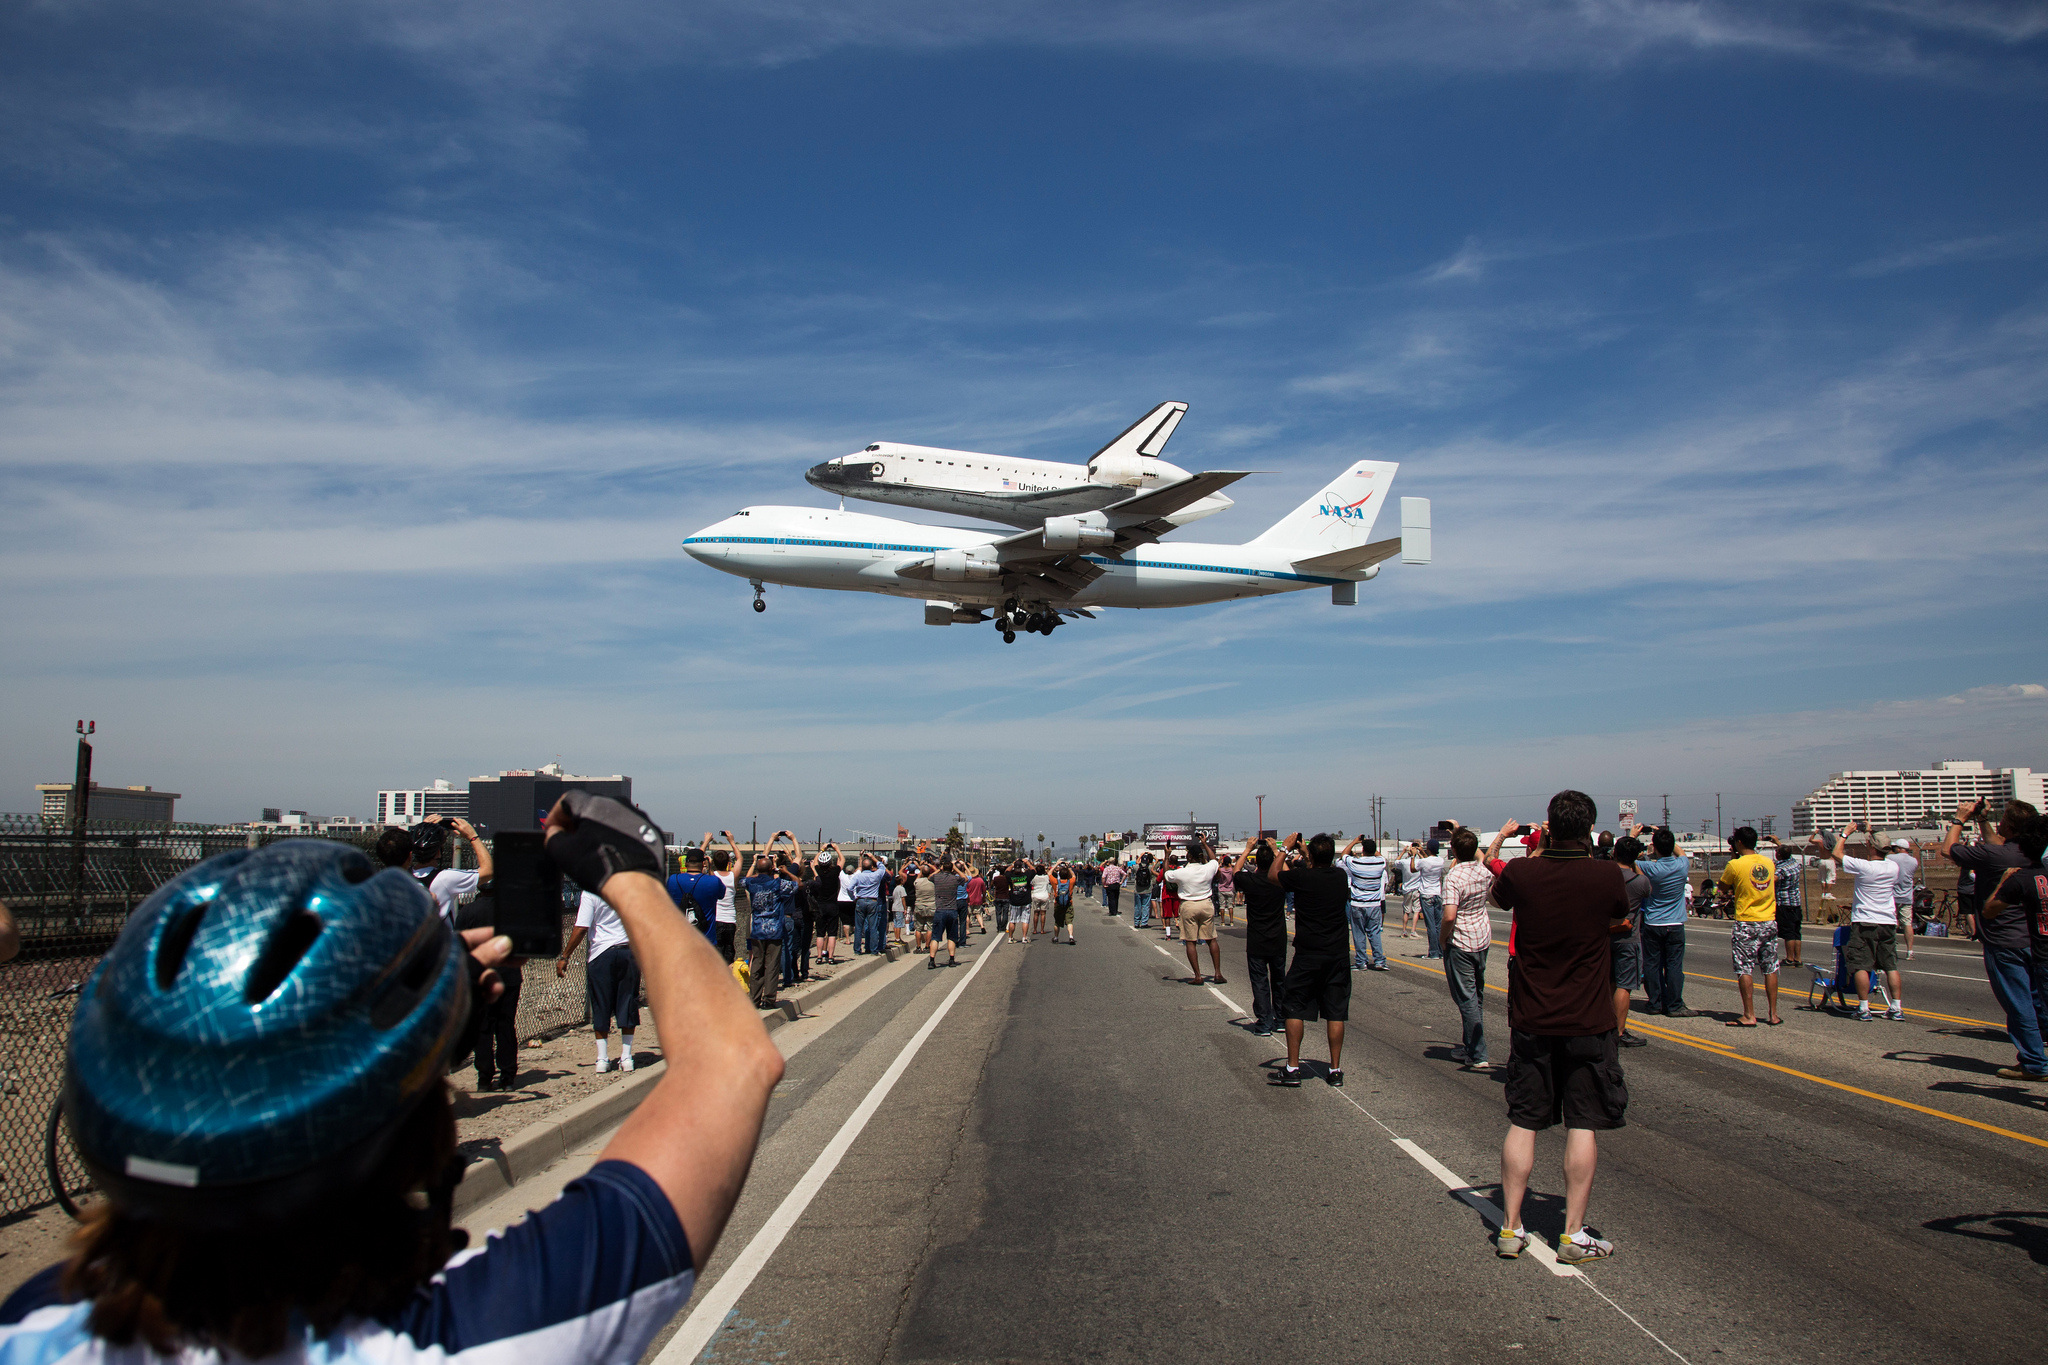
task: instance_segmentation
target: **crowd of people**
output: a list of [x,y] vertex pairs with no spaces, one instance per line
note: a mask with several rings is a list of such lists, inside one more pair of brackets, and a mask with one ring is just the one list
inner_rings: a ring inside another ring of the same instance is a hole
[[[743,963],[755,1007],[839,957],[903,947],[953,966],[970,932],[1075,945],[1075,899],[1095,894],[1113,922],[1129,892],[1132,930],[1178,936],[1195,985],[1227,984],[1218,932],[1243,907],[1254,1033],[1287,1038],[1275,1085],[1300,1088],[1306,1030],[1323,1025],[1329,1086],[1344,1086],[1343,1041],[1356,972],[1387,970],[1384,917],[1389,895],[1412,896],[1402,929],[1425,935],[1459,1020],[1458,1065],[1506,1074],[1498,1255],[1518,1257],[1531,1243],[1521,1218],[1540,1130],[1564,1127],[1565,1229],[1557,1259],[1579,1265],[1615,1252],[1587,1222],[1601,1133],[1624,1126],[1629,1097],[1621,1060],[1637,989],[1653,1014],[1683,1019],[1689,865],[1666,827],[1595,838],[1591,797],[1565,789],[1535,827],[1451,828],[1387,857],[1371,837],[1259,838],[1234,857],[1203,842],[1101,862],[1022,859],[984,867],[953,848],[886,859],[829,845],[809,855],[788,829],[743,856],[729,832],[701,838],[669,873],[652,819],[622,802],[573,791],[549,814],[544,850],[578,892],[577,917],[557,970],[583,942],[599,1071],[613,1068],[606,1036],[622,1032],[618,1069],[630,1069],[641,995],[664,1038],[689,1038],[688,1065],[668,1067],[589,1171],[546,1207],[464,1258],[449,1199],[460,1174],[447,1076],[508,992],[512,939],[459,921],[460,895],[491,874],[489,851],[463,821],[449,822],[483,864],[464,874],[439,866],[446,832],[399,831],[373,852],[310,838],[219,855],[168,883],[142,904],[79,997],[64,1088],[67,1129],[104,1196],[68,1256],[0,1304],[0,1357],[97,1360],[130,1349],[251,1359],[373,1359],[525,1341],[534,1359],[634,1358],[689,1296],[739,1194],[782,1063],[753,1009],[723,979]],[[1897,947],[1912,928],[1918,857],[1854,825],[1800,851],[1740,826],[1713,886],[1733,920],[1728,949],[1742,1007],[1729,1028],[1779,1025],[1777,976],[1800,956],[1806,859],[1854,877],[1851,919],[1835,935],[1859,1020],[1904,1017]],[[1982,801],[1961,808],[1931,857],[1949,861],[2018,1057],[2000,1077],[2048,1083],[2048,818],[2015,800],[1993,821]],[[1496,909],[1507,916],[1507,1060],[1493,1059],[1483,1004]],[[16,949],[14,927],[0,907],[0,959]],[[606,1273],[561,1276],[555,1267],[603,1263]]]

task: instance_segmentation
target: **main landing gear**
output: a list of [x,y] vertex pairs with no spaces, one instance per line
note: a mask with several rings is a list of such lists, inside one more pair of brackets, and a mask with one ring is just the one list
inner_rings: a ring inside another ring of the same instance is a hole
[[755,612],[765,612],[766,608],[764,597],[764,585],[762,580],[748,580],[755,591],[752,605]]
[[1016,599],[1009,599],[994,619],[995,628],[1002,633],[1005,643],[1014,643],[1017,631],[1034,632],[1049,636],[1062,621],[1057,611],[1042,607],[1020,609]]

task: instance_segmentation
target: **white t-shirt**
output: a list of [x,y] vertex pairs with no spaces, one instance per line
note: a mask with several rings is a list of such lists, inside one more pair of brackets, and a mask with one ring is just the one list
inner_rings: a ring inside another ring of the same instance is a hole
[[1440,898],[1442,894],[1442,879],[1445,868],[1445,860],[1439,856],[1432,855],[1417,859],[1411,858],[1408,864],[1419,880],[1415,888],[1422,897]]
[[423,883],[436,903],[442,917],[452,922],[459,899],[476,891],[480,883],[480,874],[475,871],[463,871],[444,869],[434,875],[429,883]]
[[1035,900],[1051,900],[1051,881],[1048,874],[1037,874],[1032,878],[1030,886],[1031,898]]
[[736,882],[736,874],[730,871],[713,873],[723,885],[723,891],[715,910],[715,922],[730,924],[736,923],[736,910],[734,889]]
[[587,959],[594,959],[610,948],[627,943],[628,939],[623,923],[613,908],[597,894],[586,891],[581,894],[575,925],[589,932]]
[[1841,867],[1855,877],[1852,922],[1897,926],[1898,920],[1892,893],[1900,872],[1898,864],[1887,859],[1867,860],[1846,856],[1841,861]]
[[1183,900],[1195,900],[1212,899],[1212,886],[1219,867],[1218,862],[1212,860],[1207,862],[1180,866],[1165,874],[1167,880],[1172,883],[1178,896]]
[[1899,868],[1899,876],[1893,890],[1893,897],[1896,905],[1910,905],[1914,892],[1914,878],[1919,866],[1918,860],[1906,852],[1900,851],[1887,855],[1887,859]]

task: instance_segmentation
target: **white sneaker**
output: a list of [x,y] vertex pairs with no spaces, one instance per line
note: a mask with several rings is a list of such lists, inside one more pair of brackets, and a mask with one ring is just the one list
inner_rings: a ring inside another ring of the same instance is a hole
[[623,1072],[632,1072],[635,1068],[634,1058],[630,1052],[621,1056],[618,1062],[618,1069]]
[[600,1074],[612,1071],[614,1063],[610,1058],[598,1059],[595,1064],[595,1071]]

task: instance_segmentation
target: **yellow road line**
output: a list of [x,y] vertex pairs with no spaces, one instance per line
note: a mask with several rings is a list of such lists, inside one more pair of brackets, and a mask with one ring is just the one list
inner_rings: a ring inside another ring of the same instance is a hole
[[[2048,1141],[1955,1114],[1864,1089],[1756,1058],[1730,1049],[1724,1045],[1708,1042],[1663,1026],[1642,1023],[1631,1019],[1631,1027],[1669,1041],[1675,1041],[1702,1051],[1896,1106],[2047,1149]],[[1397,959],[1390,960],[1442,977],[1443,970]],[[1487,989],[1506,994],[1506,988],[1487,983]]]

